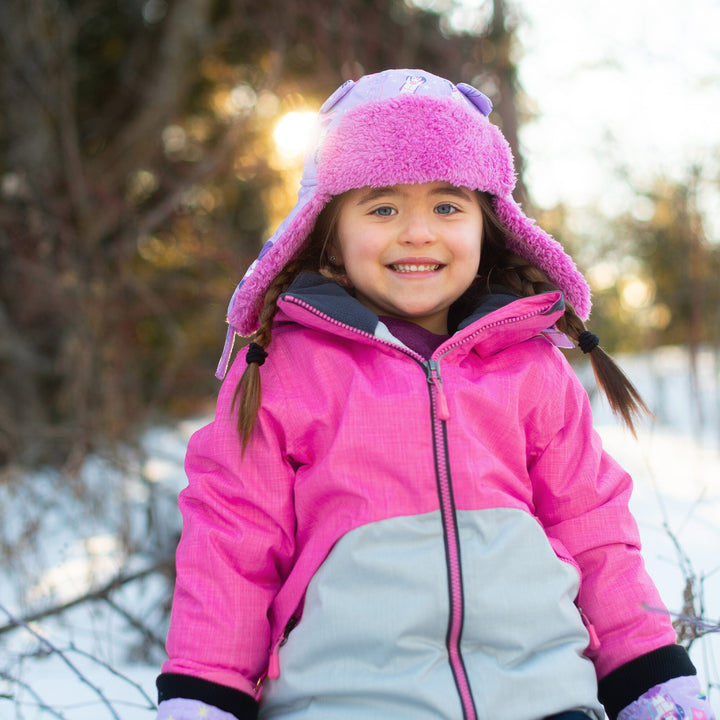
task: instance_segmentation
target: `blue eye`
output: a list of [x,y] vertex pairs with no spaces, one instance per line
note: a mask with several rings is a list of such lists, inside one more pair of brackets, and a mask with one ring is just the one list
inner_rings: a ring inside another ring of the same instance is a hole
[[372,213],[382,217],[388,217],[392,215],[396,214],[396,210],[394,208],[387,206],[377,207]]
[[439,214],[448,215],[457,212],[457,208],[453,205],[449,203],[442,203],[435,208],[435,212]]

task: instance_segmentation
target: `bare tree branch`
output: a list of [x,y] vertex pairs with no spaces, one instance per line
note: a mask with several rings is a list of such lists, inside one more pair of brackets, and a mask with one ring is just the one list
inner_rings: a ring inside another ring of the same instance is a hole
[[145,691],[141,685],[118,671],[109,664],[72,644],[70,648],[73,652],[90,660],[103,668],[112,675],[135,688],[138,692],[147,702],[147,709],[152,710],[157,709],[155,702]]
[[93,691],[100,701],[109,711],[115,720],[121,720],[120,716],[116,712],[103,692],[93,683],[69,659],[66,654],[60,650],[46,638],[37,632],[25,622],[13,616],[4,606],[0,605],[0,609],[10,620],[15,625],[22,627],[34,637],[48,650],[59,657],[63,663],[67,666],[79,681],[87,686]]
[[165,644],[164,640],[153,633],[140,621],[114,601],[109,597],[102,598],[113,610],[124,618],[133,628],[137,629],[146,640],[159,649],[165,651]]
[[100,588],[56,606],[27,615],[22,618],[16,618],[0,604],[0,609],[10,618],[10,622],[0,627],[0,635],[19,628],[29,629],[28,624],[59,615],[75,607],[89,602],[100,601],[108,601],[111,593],[121,587],[159,572],[166,572],[172,569],[174,561],[171,557],[143,570],[129,575],[120,574]]
[[683,607],[680,613],[667,613],[675,618],[673,625],[676,631],[678,643],[689,649],[696,640],[707,634],[720,631],[720,622],[710,621],[705,618],[704,591],[704,576],[698,578],[691,561],[666,520],[663,524],[666,533],[674,545],[685,582],[683,593]]
[[[13,685],[20,687],[31,695],[35,701],[38,708],[47,712],[51,715],[59,720],[67,720],[64,715],[46,703],[30,684],[4,671],[0,670],[0,678],[8,681]],[[8,696],[0,696],[0,699],[16,699],[12,694]]]

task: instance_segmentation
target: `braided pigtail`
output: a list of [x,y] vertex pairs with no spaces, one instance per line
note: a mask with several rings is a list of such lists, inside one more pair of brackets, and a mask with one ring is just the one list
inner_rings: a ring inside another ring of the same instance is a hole
[[272,325],[278,309],[278,300],[301,272],[308,271],[320,272],[333,279],[339,277],[339,273],[328,260],[327,251],[332,242],[343,195],[333,197],[319,215],[314,228],[309,236],[307,246],[276,275],[266,291],[263,308],[259,317],[259,327],[252,336],[246,359],[247,365],[234,392],[233,407],[238,404],[238,428],[244,450],[250,438],[262,402],[261,375],[260,368],[268,354],[267,349],[272,339]]
[[260,315],[258,329],[253,335],[246,359],[247,365],[235,391],[233,407],[239,402],[238,421],[238,430],[242,439],[243,451],[246,446],[255,423],[262,399],[260,369],[267,356],[266,348],[270,345],[272,337],[272,323],[278,308],[277,302],[281,294],[285,292],[300,270],[300,264],[296,261],[290,263],[273,279],[266,293],[264,305]]
[[[483,193],[478,193],[484,218],[483,242],[479,274],[484,280],[484,292],[490,292],[490,285],[501,285],[521,296],[529,296],[545,292],[557,290],[545,273],[524,258],[514,254],[508,249],[505,240],[507,232],[495,213],[490,197]],[[635,435],[635,420],[650,412],[638,391],[620,368],[600,346],[598,337],[587,330],[584,324],[570,304],[566,303],[565,313],[557,322],[558,329],[569,337],[590,359],[597,385],[605,394],[612,410]]]
[[645,415],[651,415],[650,411],[635,387],[622,370],[600,346],[598,337],[586,329],[584,324],[569,304],[564,314],[557,323],[558,329],[572,339],[584,353],[589,356],[597,384],[604,392],[612,410],[635,435],[634,421]]

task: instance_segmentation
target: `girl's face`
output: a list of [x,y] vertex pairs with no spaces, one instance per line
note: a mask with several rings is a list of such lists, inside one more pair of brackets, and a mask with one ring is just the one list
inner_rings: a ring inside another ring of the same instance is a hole
[[380,188],[365,187],[348,192],[343,199],[331,251],[342,265],[359,301],[378,314],[408,319],[435,333],[446,334],[448,310],[473,282],[479,267],[483,224],[479,202],[474,192],[442,182],[406,184]]

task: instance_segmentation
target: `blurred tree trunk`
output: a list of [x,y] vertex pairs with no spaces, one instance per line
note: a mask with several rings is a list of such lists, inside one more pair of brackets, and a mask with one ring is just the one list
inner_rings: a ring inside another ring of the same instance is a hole
[[697,204],[697,196],[700,171],[699,167],[693,167],[688,186],[688,209],[690,256],[689,260],[690,272],[690,285],[688,339],[688,345],[690,365],[691,390],[695,412],[696,432],[700,433],[706,424],[702,407],[698,360],[704,333],[705,299],[705,277],[707,273],[707,260],[705,250],[705,239]]
[[502,120],[502,130],[513,152],[518,179],[514,193],[514,198],[528,209],[529,197],[524,181],[524,162],[519,143],[519,122],[518,103],[519,85],[517,75],[517,68],[512,58],[513,45],[515,40],[514,29],[509,23],[507,9],[505,0],[493,0],[493,13],[489,36],[495,51],[494,73],[498,82],[499,96],[495,107]]

